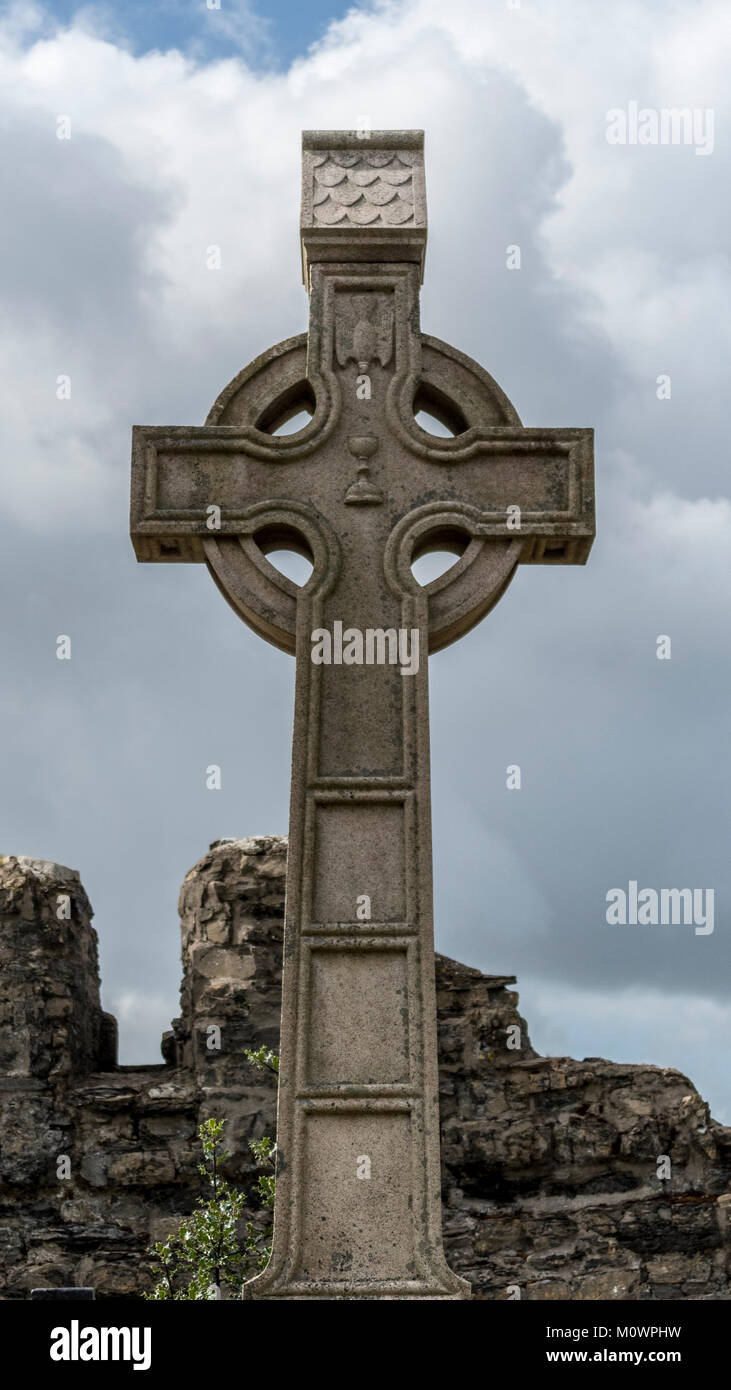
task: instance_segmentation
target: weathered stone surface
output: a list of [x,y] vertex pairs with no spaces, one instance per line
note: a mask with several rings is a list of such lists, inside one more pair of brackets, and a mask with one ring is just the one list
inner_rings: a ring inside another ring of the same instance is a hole
[[[436,957],[444,1236],[449,1264],[470,1282],[477,1299],[504,1299],[512,1285],[527,1299],[730,1299],[731,1130],[715,1123],[693,1085],[678,1071],[591,1059],[541,1058],[532,1049],[510,977],[491,977],[440,956]],[[26,1298],[33,1287],[92,1285],[100,1297],[136,1297],[150,1281],[144,1248],[173,1230],[199,1193],[195,1126],[209,1115],[229,1118],[230,1176],[241,1183],[253,1175],[247,1140],[275,1130],[276,1084],[241,1060],[242,1047],[278,1044],[286,839],[270,836],[217,843],[186,877],[180,897],[184,961],[183,1010],[174,1028],[179,1064],[80,1073],[70,1059],[84,1054],[75,1039],[84,1012],[99,1006],[94,934],[87,918],[69,929],[86,973],[78,972],[64,1064],[38,1078],[0,1075],[0,1298]],[[0,951],[11,943],[16,953],[12,990],[5,981],[4,1003],[25,1005],[57,958],[56,938],[33,937],[54,913],[59,877],[42,882],[20,860],[0,863],[0,900],[12,885],[14,900],[27,903],[26,934],[12,912],[0,919]],[[236,996],[222,995],[220,1011],[210,1009],[209,978],[197,972],[197,951],[220,910],[230,924],[234,954],[256,963],[248,984],[231,959]],[[658,1153],[671,1156],[674,1176],[666,1183],[654,1177]],[[221,1053],[207,1052],[205,1031],[211,1021],[221,1028]],[[71,1179],[56,1178],[59,1153],[71,1158]],[[47,941],[42,951],[25,949],[31,939]],[[520,1049],[506,1044],[519,1028]],[[43,1055],[44,1037],[32,1044]]]
[[[18,1086],[73,1071],[84,1072],[101,1064],[116,1065],[115,1021],[103,1013],[99,1004],[97,935],[90,925],[92,911],[77,872],[48,861],[13,856],[3,859],[0,898],[0,1072],[18,1079]],[[33,989],[28,989],[29,974],[33,974]]]
[[[131,532],[138,560],[204,561],[233,609],[265,639],[297,655],[279,1075],[277,1176],[273,1252],[268,1268],[244,1290],[248,1298],[465,1298],[470,1290],[445,1263],[441,1236],[438,1082],[433,946],[427,654],[468,632],[502,597],[519,563],[584,563],[594,536],[593,445],[591,429],[524,429],[509,400],[477,364],[419,331],[419,296],[427,231],[422,131],[304,132],[301,237],[304,281],[310,298],[309,334],[273,347],[237,375],[215,402],[204,427],[136,427],[133,445]],[[234,999],[253,979],[254,957],[235,953],[226,895],[206,901],[207,939],[192,944],[203,1015]],[[314,569],[306,585],[298,588],[266,562],[266,553],[283,545],[310,557]],[[423,587],[412,574],[412,560],[435,548],[454,552],[460,560],[435,583]],[[414,411],[430,406],[454,437],[432,436],[418,426]],[[301,431],[283,436],[272,433],[302,406],[312,406],[312,419]]]

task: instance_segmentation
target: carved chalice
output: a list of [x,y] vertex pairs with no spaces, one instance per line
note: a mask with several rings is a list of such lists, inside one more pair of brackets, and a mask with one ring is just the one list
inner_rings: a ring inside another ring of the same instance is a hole
[[346,504],[359,505],[380,505],[385,500],[382,493],[372,480],[367,460],[377,452],[380,442],[376,436],[365,435],[363,436],[349,436],[348,447],[352,455],[359,460],[356,479],[347,490],[344,500]]

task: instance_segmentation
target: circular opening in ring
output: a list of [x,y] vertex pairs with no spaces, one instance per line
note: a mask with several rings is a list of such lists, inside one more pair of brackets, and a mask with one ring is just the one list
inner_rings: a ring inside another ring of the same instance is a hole
[[471,539],[470,534],[455,527],[444,527],[430,533],[415,544],[411,557],[410,566],[413,576],[422,587],[426,587],[454,567],[467,549]]
[[415,394],[412,406],[416,423],[426,433],[438,437],[455,437],[463,433],[469,428],[467,419],[459,406],[448,396],[430,383],[422,383]]
[[253,539],[270,564],[281,574],[299,587],[305,586],[311,576],[314,568],[314,557],[306,538],[294,528],[284,525],[269,525],[256,532]]
[[308,425],[315,411],[316,405],[314,393],[308,381],[304,380],[296,383],[280,394],[268,404],[255,421],[255,428],[262,432],[275,436],[282,436],[298,433]]

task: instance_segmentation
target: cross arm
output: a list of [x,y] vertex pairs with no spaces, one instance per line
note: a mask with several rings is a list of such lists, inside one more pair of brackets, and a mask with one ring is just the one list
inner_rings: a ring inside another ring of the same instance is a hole
[[307,481],[298,476],[289,442],[276,440],[256,446],[238,426],[170,427],[135,426],[133,432],[130,533],[138,562],[206,562],[205,542],[216,536],[251,536],[261,524],[258,512],[278,494],[282,501],[303,496]]
[[385,556],[386,575],[394,593],[420,591],[410,567],[415,559],[433,550],[451,550],[461,558],[446,573],[426,586],[429,608],[429,650],[440,650],[475,625],[502,596],[519,563],[585,564],[595,533],[592,429],[527,428],[516,425],[472,426],[450,440],[427,435],[401,415],[401,442],[408,448],[414,505],[403,513],[390,535]]
[[[267,437],[263,432],[236,426],[207,425],[202,427],[134,427],[133,436],[130,532],[137,559],[142,562],[204,562],[225,598],[247,624],[270,642],[288,652],[295,652],[297,597],[302,592],[325,592],[334,581],[340,558],[339,542],[322,513],[312,505],[316,461],[308,430],[295,437]],[[266,555],[280,548],[297,551],[313,563],[312,577],[302,589],[266,561]]]
[[460,438],[424,441],[424,432],[409,431],[409,453],[420,455],[419,486],[421,504],[407,520],[416,555],[441,546],[439,533],[449,529],[449,525],[475,539],[521,539],[520,562],[585,564],[595,535],[593,429],[501,427],[472,429]]

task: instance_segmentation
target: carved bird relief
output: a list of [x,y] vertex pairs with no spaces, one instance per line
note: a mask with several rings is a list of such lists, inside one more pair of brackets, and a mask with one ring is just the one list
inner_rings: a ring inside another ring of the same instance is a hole
[[388,365],[393,352],[393,308],[390,297],[371,292],[361,295],[338,295],[335,331],[335,351],[338,364],[343,367],[351,360],[356,361],[359,371],[366,372],[371,363],[377,361],[384,367]]

